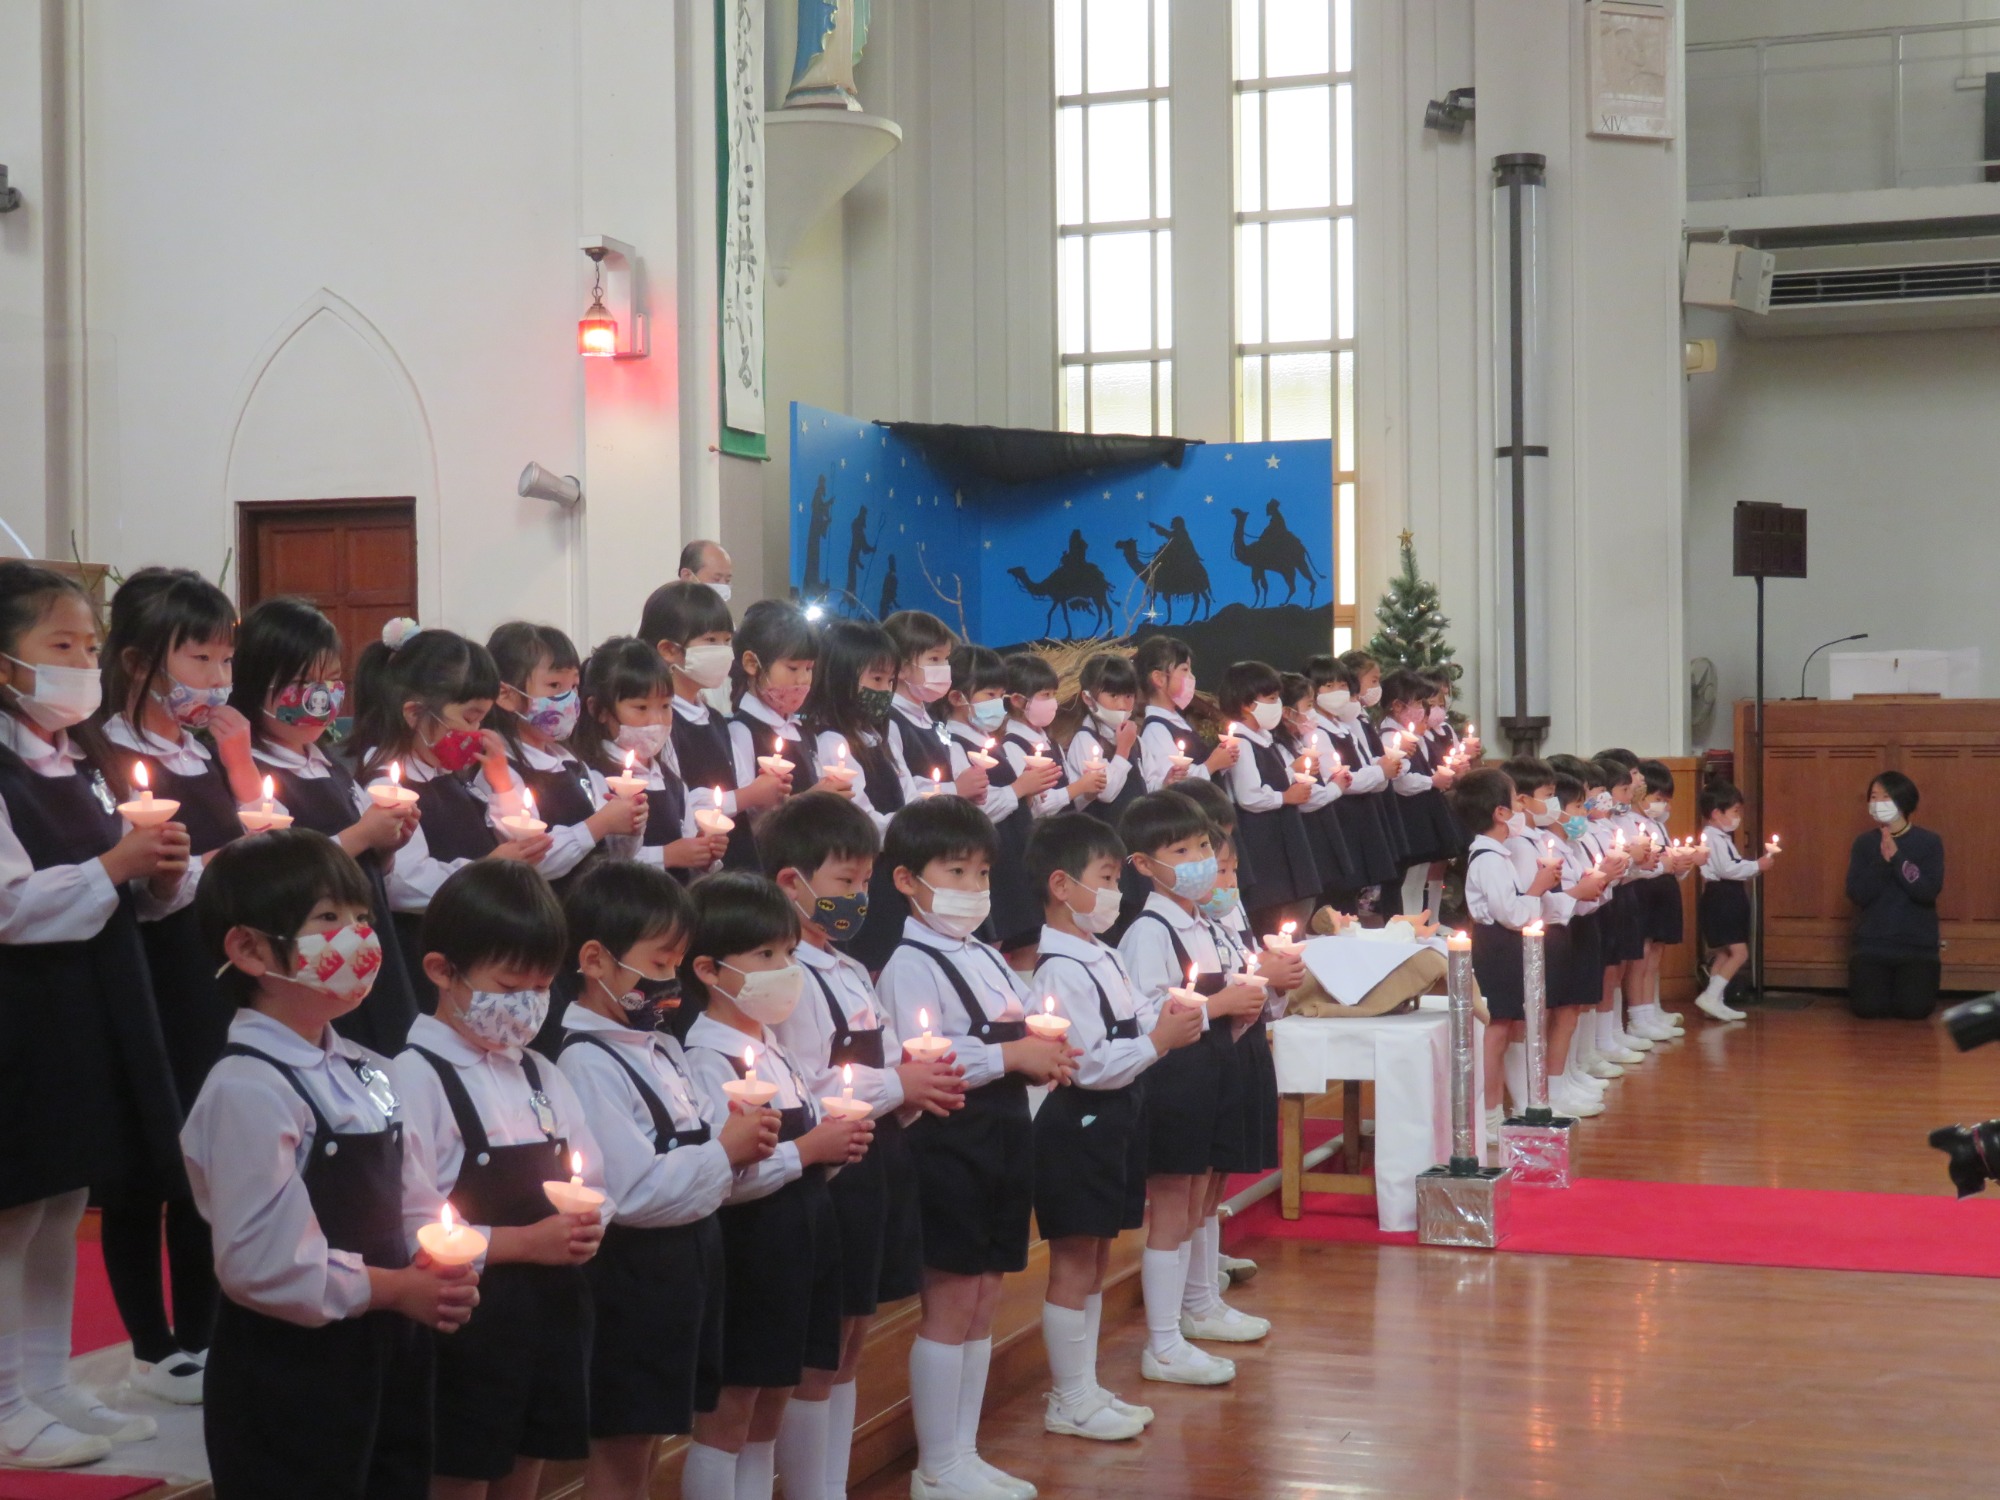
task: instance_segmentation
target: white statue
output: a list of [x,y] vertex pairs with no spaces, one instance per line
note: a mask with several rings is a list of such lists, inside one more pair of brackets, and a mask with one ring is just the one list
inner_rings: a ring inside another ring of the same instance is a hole
[[854,73],[866,46],[870,15],[870,0],[797,0],[798,32],[794,72],[785,100],[785,107],[825,107],[860,111],[862,107],[855,90]]

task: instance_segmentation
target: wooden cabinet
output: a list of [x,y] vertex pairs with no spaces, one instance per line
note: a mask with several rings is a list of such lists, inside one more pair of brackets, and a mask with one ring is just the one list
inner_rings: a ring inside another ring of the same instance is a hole
[[[1843,893],[1848,852],[1855,837],[1872,827],[1865,807],[1868,782],[1882,769],[1897,769],[1915,781],[1922,801],[1914,821],[1941,834],[1946,848],[1946,884],[1939,904],[1943,941],[1943,984],[1946,989],[2000,988],[2000,803],[1993,778],[2000,773],[2000,700],[1886,698],[1845,701],[1793,700],[1766,703],[1765,830],[1778,833],[1785,851],[1765,878],[1767,983],[1844,989],[1849,938],[1856,912]],[[1734,715],[1738,776],[1750,805],[1744,827],[1752,828],[1758,795],[1752,703],[1738,702]]]

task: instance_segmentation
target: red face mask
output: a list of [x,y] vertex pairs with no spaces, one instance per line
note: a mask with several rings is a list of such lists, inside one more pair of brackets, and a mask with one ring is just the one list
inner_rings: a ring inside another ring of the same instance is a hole
[[455,773],[475,764],[483,753],[482,735],[476,731],[447,729],[427,747],[445,771]]

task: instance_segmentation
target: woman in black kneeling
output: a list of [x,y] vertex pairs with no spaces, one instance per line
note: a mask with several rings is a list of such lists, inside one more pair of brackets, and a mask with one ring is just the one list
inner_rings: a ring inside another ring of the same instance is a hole
[[1920,796],[1914,783],[1898,771],[1881,772],[1870,785],[1868,810],[1876,828],[1857,837],[1851,850],[1845,893],[1862,911],[1854,932],[1849,967],[1849,1004],[1854,1015],[1861,1018],[1925,1019],[1936,1005],[1940,980],[1940,937],[1936,904],[1944,878],[1944,848],[1939,834],[1910,824]]

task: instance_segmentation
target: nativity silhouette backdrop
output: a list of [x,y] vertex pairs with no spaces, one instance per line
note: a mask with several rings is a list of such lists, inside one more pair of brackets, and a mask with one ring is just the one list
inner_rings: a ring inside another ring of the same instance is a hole
[[929,609],[971,639],[1003,649],[1042,640],[1137,639],[1166,630],[1190,641],[1202,680],[1211,683],[1232,660],[1256,657],[1288,668],[1331,643],[1333,592],[1332,449],[1328,440],[1190,445],[1178,467],[1168,462],[1081,471],[1056,478],[1010,483],[940,466],[919,443],[862,419],[795,404],[791,413],[791,581],[799,597],[835,614],[880,619],[901,608]]

